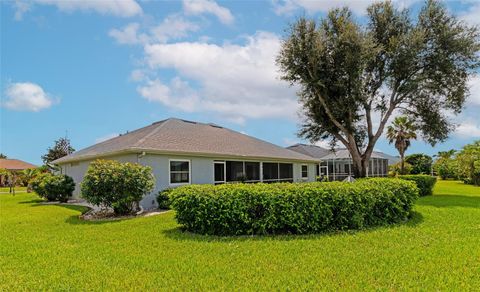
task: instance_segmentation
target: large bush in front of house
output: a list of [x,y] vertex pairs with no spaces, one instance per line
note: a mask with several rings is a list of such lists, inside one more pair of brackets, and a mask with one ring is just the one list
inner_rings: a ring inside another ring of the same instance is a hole
[[49,173],[41,173],[35,177],[30,181],[30,185],[31,189],[35,192],[41,197],[46,199],[49,201],[54,201],[67,202],[72,195],[75,188],[75,183],[72,178],[66,175],[56,175]]
[[155,180],[150,167],[132,163],[123,163],[112,160],[97,160],[91,163],[84,177],[81,187],[82,197],[92,204],[103,207],[112,208],[115,214],[122,215],[131,214],[139,210],[139,203],[142,198],[153,190],[155,184]]
[[374,178],[351,183],[344,182],[310,183],[248,184],[204,185],[192,185],[180,187],[172,190],[169,195],[172,207],[176,212],[176,219],[187,230],[195,233],[217,235],[287,234],[306,234],[337,230],[360,229],[372,226],[390,224],[405,221],[411,216],[413,206],[418,196],[418,189],[413,182],[397,179]]
[[398,177],[401,178],[399,179],[414,181],[416,184],[419,190],[419,195],[422,196],[428,196],[433,194],[433,189],[437,181],[437,178],[429,175],[403,175]]

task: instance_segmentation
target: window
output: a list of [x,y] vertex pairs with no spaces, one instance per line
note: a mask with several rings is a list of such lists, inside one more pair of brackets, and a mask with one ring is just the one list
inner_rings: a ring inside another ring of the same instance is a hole
[[258,162],[245,162],[245,172],[246,180],[249,181],[259,181],[260,179],[260,163]]
[[273,181],[274,180],[278,180],[279,176],[278,175],[278,163],[263,163],[263,180],[265,181],[269,181],[269,180]]
[[226,161],[226,181],[229,182],[236,181],[240,181],[244,180],[244,177],[243,162],[239,161]]
[[225,183],[225,162],[214,162],[214,180],[215,184]]
[[170,160],[170,184],[186,184],[190,183],[190,161],[186,160]]
[[308,165],[302,165],[301,171],[302,175],[302,178],[308,178]]
[[281,163],[279,166],[279,178],[282,180],[292,180],[293,182],[293,166],[294,165],[290,164]]

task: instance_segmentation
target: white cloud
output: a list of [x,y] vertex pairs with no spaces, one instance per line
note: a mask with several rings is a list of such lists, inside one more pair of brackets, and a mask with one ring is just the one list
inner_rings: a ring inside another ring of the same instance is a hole
[[106,14],[122,17],[131,17],[137,15],[142,14],[142,9],[138,3],[134,0],[32,0],[28,1],[24,0],[17,0],[15,6],[16,11],[15,14],[15,19],[20,20],[23,14],[24,13],[31,9],[32,6],[36,4],[41,5],[52,5],[57,7],[60,11],[67,12],[71,12],[79,10],[82,11],[93,11],[101,14],[108,15]]
[[167,16],[159,25],[150,28],[148,32],[140,32],[141,28],[139,23],[131,23],[120,29],[111,29],[108,34],[120,44],[145,44],[157,42],[164,43],[172,39],[179,39],[188,36],[188,33],[196,31],[200,28],[197,24],[186,20],[182,17],[176,14]]
[[480,74],[479,76],[478,74],[474,76],[469,80],[468,85],[470,89],[470,95],[467,100],[467,104],[475,106],[480,106]]
[[44,109],[49,108],[53,103],[53,99],[38,85],[34,83],[27,82],[23,83],[13,83],[8,86],[5,91],[5,97],[2,106],[9,109],[19,111],[30,111],[37,112]]
[[199,107],[201,102],[195,91],[190,88],[188,82],[181,80],[178,76],[171,80],[170,85],[165,85],[159,80],[148,81],[145,85],[138,88],[138,92],[148,101],[159,102],[169,107],[181,110],[187,112],[192,112]]
[[170,15],[164,19],[162,23],[155,27],[151,28],[151,35],[154,41],[164,43],[171,39],[177,39],[182,38],[187,36],[189,32],[193,32],[197,31],[200,27],[196,24],[192,22],[188,21],[177,15]]
[[184,12],[188,15],[198,15],[207,13],[215,15],[222,23],[227,24],[231,24],[234,22],[234,18],[230,10],[217,4],[214,0],[184,0],[183,3]]
[[130,75],[130,80],[138,82],[146,79],[146,72],[144,70],[138,69],[136,69],[132,71]]
[[[304,0],[273,0],[273,8],[276,14],[281,15],[286,14],[290,14],[301,9],[302,10],[306,10],[308,13],[325,12],[329,11],[330,9],[342,7],[346,6],[350,8],[353,12],[357,14],[362,15],[366,14],[366,8],[375,2],[377,2],[380,0],[353,0],[320,1]],[[401,8],[406,8],[419,0],[393,0],[394,3]]]
[[14,3],[15,14],[14,17],[15,20],[19,21],[23,19],[23,14],[27,12],[31,9],[31,5],[28,3],[20,0],[16,0]]
[[116,40],[119,44],[137,44],[142,42],[142,36],[138,35],[139,26],[141,26],[137,23],[130,23],[123,28],[121,29],[113,29],[109,31],[109,36],[110,36]]
[[457,137],[464,138],[476,138],[480,137],[480,124],[474,120],[469,120],[462,122],[456,129],[455,133]]
[[293,145],[302,143],[303,142],[298,139],[292,138],[290,138],[286,137],[288,138],[283,138],[283,144],[286,146],[291,146]]
[[108,134],[104,136],[100,137],[96,139],[95,140],[95,144],[97,144],[105,141],[119,136],[119,134],[117,133],[110,133],[112,134]]
[[[171,44],[157,44],[145,46],[145,59],[152,70],[159,69],[175,69],[182,78],[194,81],[199,87],[198,93],[193,96],[191,88],[186,98],[184,86],[165,85],[158,80],[151,81],[139,88],[140,94],[150,100],[160,102],[170,107],[187,110],[218,113],[223,117],[233,122],[242,123],[248,118],[281,118],[296,119],[299,106],[294,88],[290,88],[286,83],[279,80],[275,62],[275,58],[280,48],[280,38],[272,33],[260,32],[252,36],[248,37],[245,45],[224,44],[220,45],[195,42],[183,42]],[[190,105],[186,106],[187,100]]]
[[475,25],[480,25],[480,3],[476,2],[478,3],[472,3],[466,12],[460,14],[460,19],[465,21],[470,24]]

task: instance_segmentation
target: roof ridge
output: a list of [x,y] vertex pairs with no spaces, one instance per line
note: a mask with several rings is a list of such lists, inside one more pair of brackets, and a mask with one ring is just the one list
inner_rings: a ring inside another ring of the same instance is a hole
[[148,138],[155,134],[156,133],[168,122],[174,119],[170,118],[169,118],[160,123],[156,124],[158,123],[151,124],[157,126],[149,133],[132,145],[131,148],[138,147]]

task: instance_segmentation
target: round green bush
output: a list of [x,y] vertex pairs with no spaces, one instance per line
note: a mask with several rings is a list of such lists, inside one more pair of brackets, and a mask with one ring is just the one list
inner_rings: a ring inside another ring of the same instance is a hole
[[34,178],[30,183],[32,190],[36,192],[39,196],[48,200],[49,201],[54,201],[67,202],[72,195],[75,188],[75,183],[72,178],[66,175],[54,175],[50,173],[42,173]]
[[399,179],[414,181],[419,189],[419,195],[422,196],[428,196],[433,194],[433,190],[435,183],[436,185],[437,178],[429,175],[403,175],[398,177],[401,178]]
[[160,191],[157,197],[157,202],[159,210],[160,209],[164,209],[166,210],[170,209],[170,200],[169,195],[173,189],[170,188]]
[[200,234],[221,235],[282,234],[308,234],[336,230],[359,229],[379,225],[390,224],[407,220],[411,214],[414,203],[418,196],[418,189],[413,182],[396,179],[378,179],[374,178],[353,183],[340,182],[322,183],[317,182],[311,183],[247,184],[203,185],[193,185],[176,188],[170,192],[171,207],[176,211],[176,219],[186,230]]
[[122,163],[112,160],[97,160],[91,163],[87,171],[81,184],[82,197],[94,205],[105,207],[112,208],[115,214],[122,215],[131,214],[135,212],[139,209],[139,203],[144,196],[153,190],[155,184],[155,180],[150,167],[132,163]]

